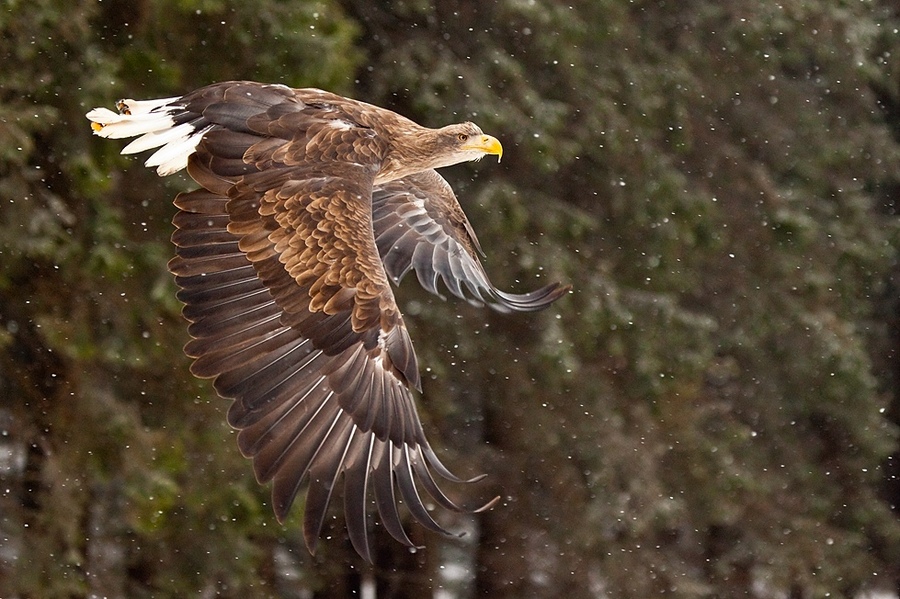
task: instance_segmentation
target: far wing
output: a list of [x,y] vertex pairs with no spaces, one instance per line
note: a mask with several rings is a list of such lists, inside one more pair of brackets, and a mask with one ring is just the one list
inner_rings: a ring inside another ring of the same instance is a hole
[[429,292],[439,295],[438,280],[442,280],[451,293],[476,305],[486,304],[501,312],[542,310],[569,291],[570,287],[554,283],[528,293],[517,294],[500,291],[490,281],[478,257],[482,249],[450,185],[435,170],[429,170],[378,186],[373,191],[373,222],[378,249],[388,275],[396,284],[411,270],[415,271],[420,284]]

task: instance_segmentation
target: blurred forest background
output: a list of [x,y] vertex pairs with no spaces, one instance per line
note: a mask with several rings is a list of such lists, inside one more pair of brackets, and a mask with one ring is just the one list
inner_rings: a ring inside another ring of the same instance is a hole
[[[859,597],[872,591],[900,594],[900,226],[900,7],[892,0],[565,0],[102,0],[7,0],[0,5],[0,564],[0,597],[349,597],[438,598]],[[138,159],[117,155],[123,144],[93,137],[83,113],[121,98],[176,96],[212,81],[246,79],[325,88],[397,110],[429,126],[471,119],[504,142],[505,158],[446,170],[488,253],[486,267],[500,287],[520,291],[554,280],[571,282],[575,291],[544,313],[509,317],[427,295],[410,279],[398,292],[426,377],[421,413],[431,441],[454,472],[490,477],[458,492],[475,500],[500,492],[505,500],[489,514],[444,521],[469,535],[447,539],[411,528],[426,550],[412,553],[379,535],[377,564],[369,567],[354,554],[337,518],[316,558],[305,553],[297,515],[280,527],[225,421],[226,403],[190,374],[181,347],[188,337],[169,273],[172,196],[192,185],[182,174],[162,181]]]

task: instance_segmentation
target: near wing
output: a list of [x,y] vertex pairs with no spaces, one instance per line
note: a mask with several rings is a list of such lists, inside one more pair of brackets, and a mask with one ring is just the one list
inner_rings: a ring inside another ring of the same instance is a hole
[[473,230],[449,184],[433,169],[377,186],[373,193],[373,221],[377,245],[387,273],[396,284],[411,270],[415,270],[419,283],[430,292],[440,296],[437,284],[440,278],[453,294],[476,305],[486,304],[501,312],[542,310],[566,293],[571,287],[554,283],[528,293],[516,294],[500,291],[490,281],[478,257],[482,251]]
[[[298,491],[307,486],[304,533],[308,547],[314,552],[332,495],[342,476],[347,529],[355,549],[370,562],[368,503],[372,496],[383,525],[398,541],[413,546],[402,526],[396,503],[401,499],[415,519],[431,530],[447,533],[429,514],[417,489],[417,483],[447,509],[460,510],[436,485],[432,471],[451,481],[461,482],[442,465],[425,438],[409,387],[420,385],[414,352],[382,267],[371,233],[371,189],[377,167],[378,144],[368,129],[350,126],[346,114],[336,124],[333,105],[324,109],[298,101],[286,88],[234,84],[228,88],[182,99],[178,121],[209,128],[188,160],[188,172],[204,188],[178,196],[173,239],[179,251],[169,266],[176,276],[193,340],[184,349],[196,360],[191,370],[200,377],[213,377],[219,394],[235,399],[227,418],[239,430],[239,449],[252,460],[259,482],[273,481],[272,497],[277,517],[284,519]],[[310,156],[309,147],[322,147],[322,157]]]

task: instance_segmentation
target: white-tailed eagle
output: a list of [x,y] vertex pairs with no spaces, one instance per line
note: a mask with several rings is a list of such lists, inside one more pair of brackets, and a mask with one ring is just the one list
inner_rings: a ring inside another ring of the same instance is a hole
[[144,101],[120,100],[117,112],[98,107],[87,114],[97,135],[109,138],[137,137],[121,152],[136,153],[156,148],[146,163],[164,176],[185,168],[201,188],[177,195],[174,240],[178,254],[171,262],[192,339],[185,348],[197,377],[213,378],[218,394],[233,401],[227,421],[239,430],[238,443],[262,484],[271,481],[274,512],[282,522],[300,489],[307,488],[303,535],[311,552],[315,550],[330,500],[342,477],[346,524],[354,549],[371,562],[368,503],[372,498],[384,528],[399,542],[414,546],[402,526],[397,504],[401,500],[417,522],[434,531],[447,533],[426,510],[417,488],[423,488],[443,508],[462,510],[438,488],[432,473],[454,482],[463,482],[442,465],[426,439],[413,400],[412,389],[422,390],[415,353],[390,285],[413,269],[425,289],[438,294],[438,279],[456,296],[503,311],[535,311],[546,307],[569,290],[558,282],[526,294],[505,293],[493,287],[479,260],[480,246],[450,186],[434,169],[503,152],[500,143],[470,122],[429,130],[389,110],[316,89],[299,89],[249,82],[211,84],[181,97]]

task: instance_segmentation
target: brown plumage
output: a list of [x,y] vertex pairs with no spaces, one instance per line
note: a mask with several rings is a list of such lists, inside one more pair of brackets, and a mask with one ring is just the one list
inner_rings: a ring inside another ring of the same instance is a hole
[[121,100],[118,113],[96,108],[87,114],[97,135],[114,138],[137,137],[122,153],[159,148],[146,163],[163,175],[185,168],[201,188],[177,195],[174,240],[178,256],[171,261],[192,340],[186,346],[195,376],[213,378],[217,393],[234,401],[228,413],[228,423],[237,428],[240,451],[251,459],[259,482],[271,482],[275,514],[281,522],[304,484],[307,488],[304,533],[309,550],[314,552],[329,502],[342,477],[347,531],[356,550],[370,562],[368,502],[372,496],[383,525],[397,541],[413,546],[403,527],[396,503],[401,499],[414,518],[429,529],[448,534],[426,510],[417,488],[424,488],[437,503],[450,510],[462,510],[438,488],[432,473],[462,483],[442,465],[424,436],[410,389],[421,389],[416,356],[390,285],[413,269],[425,289],[437,294],[439,278],[453,295],[503,311],[542,310],[569,290],[556,283],[527,294],[502,293],[492,285],[478,259],[481,248],[451,188],[434,169],[502,151],[499,143],[470,122],[429,130],[391,111],[319,90],[232,81],[208,86],[181,97],[141,102]]

